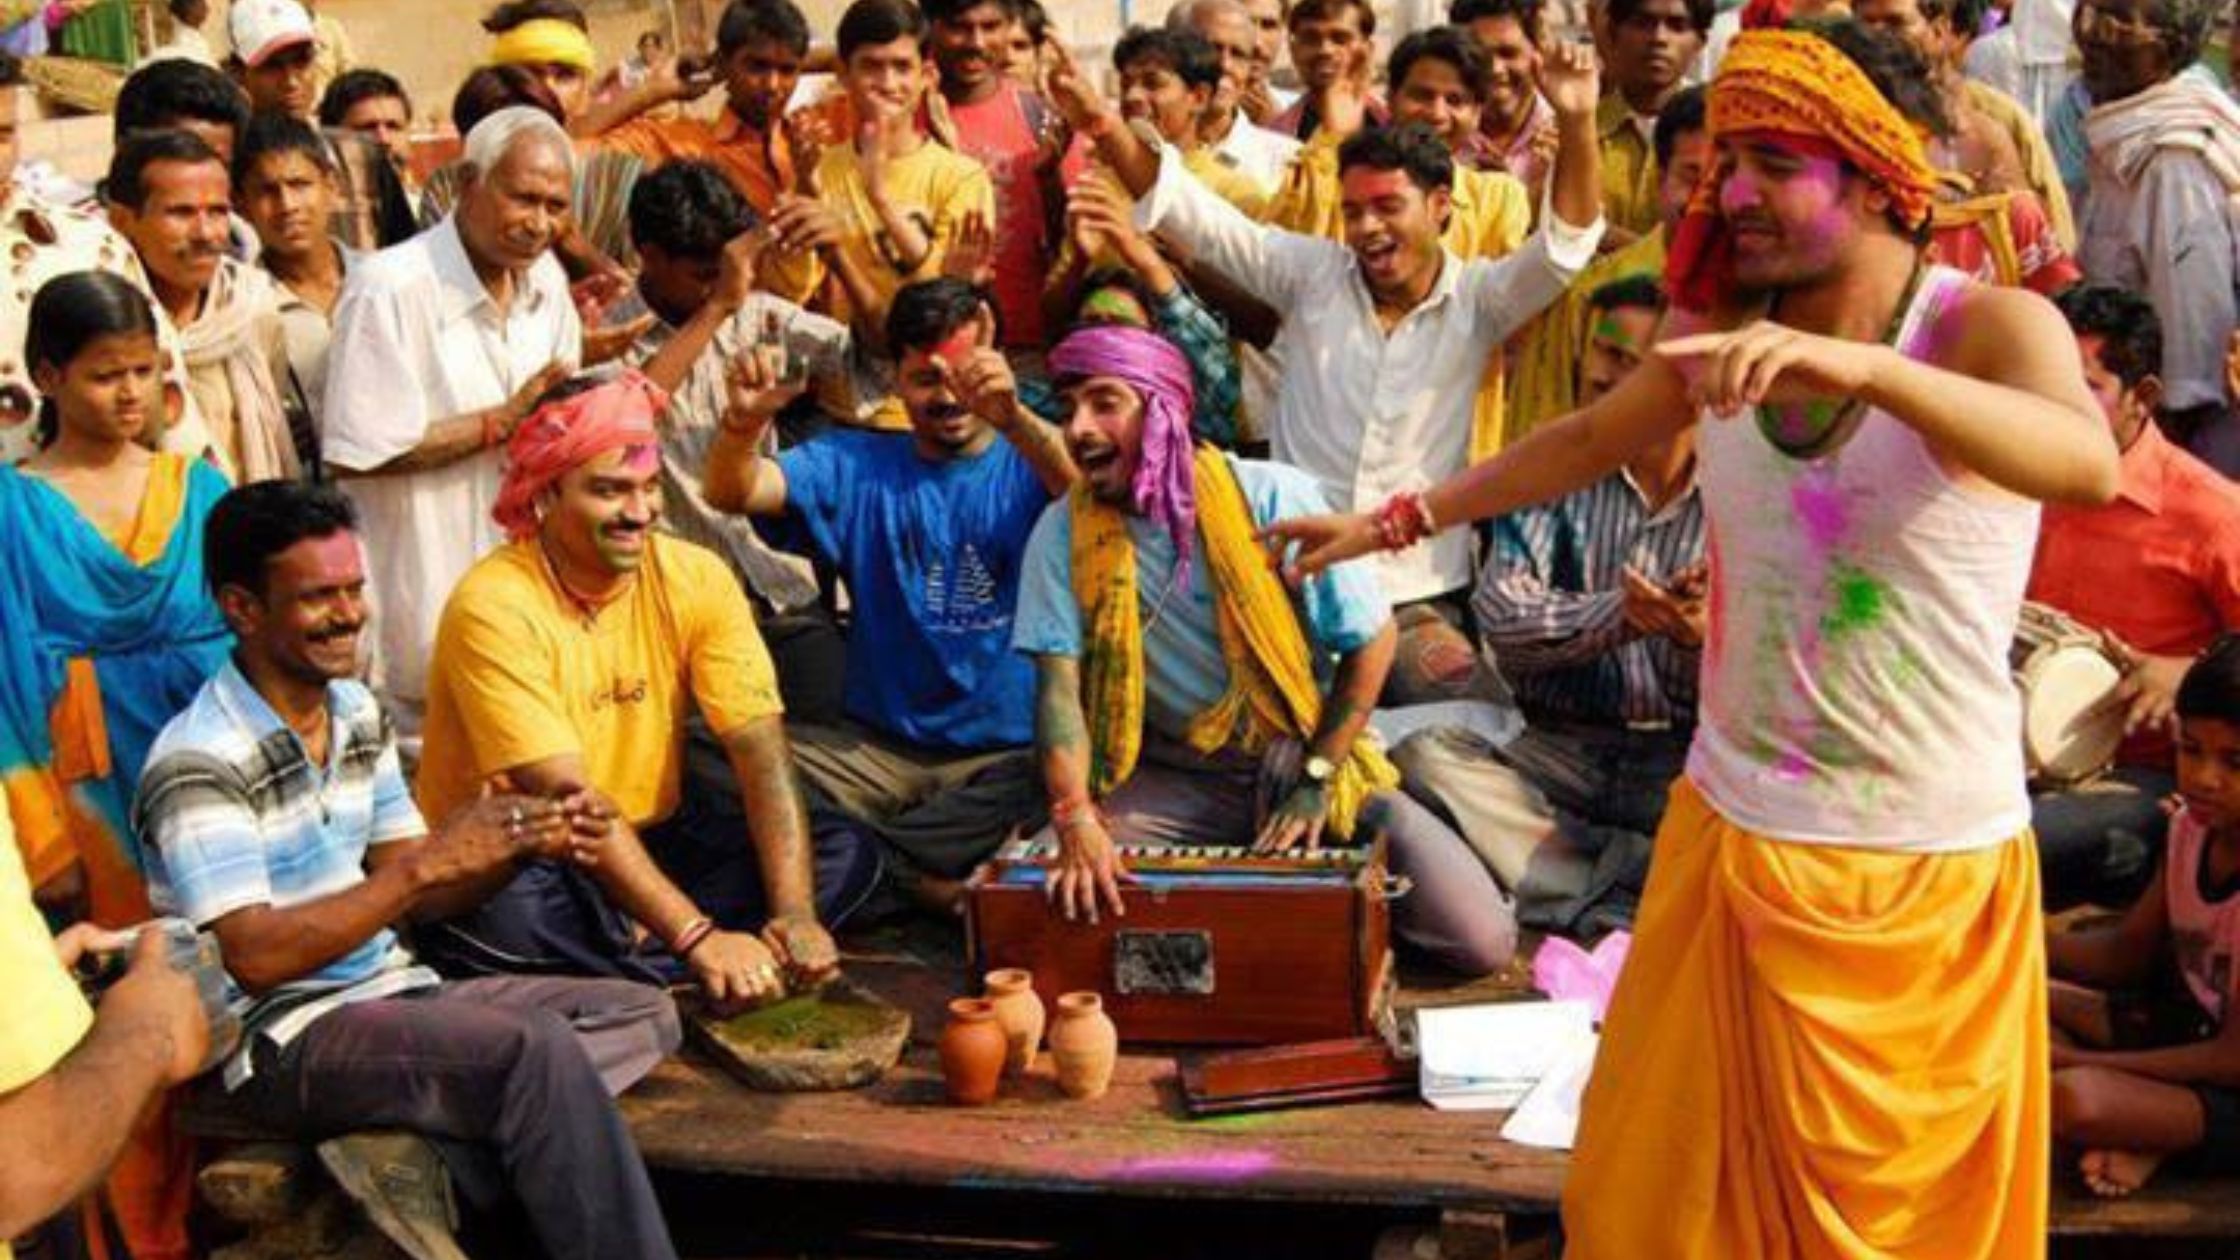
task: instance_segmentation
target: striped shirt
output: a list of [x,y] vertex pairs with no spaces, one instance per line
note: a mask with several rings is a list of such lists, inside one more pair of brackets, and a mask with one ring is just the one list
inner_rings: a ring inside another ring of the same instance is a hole
[[[343,891],[365,880],[365,854],[374,846],[417,839],[427,830],[406,786],[389,721],[370,692],[354,679],[329,683],[330,751],[325,767],[312,763],[301,741],[229,660],[162,731],[151,751],[134,803],[134,826],[147,845],[150,898],[158,913],[181,916],[204,928],[233,911],[263,905],[283,910]],[[385,927],[334,961],[255,1000],[229,979],[229,1000],[251,1028],[283,1043],[319,1013],[346,1002],[436,983],[434,973],[415,967],[393,932]],[[245,1078],[252,1036],[228,1072],[229,1085]]]
[[1705,557],[1702,504],[1693,481],[1654,513],[1629,474],[1622,470],[1560,500],[1498,518],[1472,603],[1480,634],[1528,715],[1602,724],[1689,726],[1694,722],[1701,651],[1631,629],[1623,618],[1622,572],[1629,567],[1663,586]]

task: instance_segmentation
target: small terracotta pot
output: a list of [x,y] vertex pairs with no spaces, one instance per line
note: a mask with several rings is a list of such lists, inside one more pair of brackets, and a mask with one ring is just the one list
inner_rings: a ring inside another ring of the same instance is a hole
[[996,1098],[1009,1045],[991,1003],[983,999],[961,998],[949,1002],[950,1018],[939,1040],[938,1049],[947,1093],[951,1101],[960,1105],[985,1105]]
[[1105,1093],[1109,1085],[1117,1055],[1117,1035],[1115,1027],[1103,1010],[1101,996],[1095,992],[1083,991],[1061,995],[1056,1002],[1056,1018],[1050,1030],[1049,1043],[1061,1091],[1075,1099],[1093,1099]]
[[1041,1043],[1046,1020],[1045,1008],[1033,987],[1031,973],[1024,969],[1013,968],[988,972],[984,978],[986,995],[1009,1042],[1004,1073],[1011,1076],[1023,1075],[1031,1068]]

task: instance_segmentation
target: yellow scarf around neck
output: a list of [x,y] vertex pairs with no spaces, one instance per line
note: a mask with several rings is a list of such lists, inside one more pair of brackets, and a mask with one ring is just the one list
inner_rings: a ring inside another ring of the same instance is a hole
[[[1222,652],[1230,676],[1227,693],[1192,721],[1185,740],[1202,754],[1233,745],[1248,753],[1260,753],[1278,738],[1311,739],[1321,720],[1323,699],[1314,678],[1309,642],[1287,591],[1259,544],[1249,506],[1225,457],[1211,446],[1199,445],[1193,462],[1203,562],[1210,564]],[[1091,793],[1100,799],[1128,781],[1141,753],[1146,687],[1135,548],[1122,512],[1076,487],[1070,501],[1072,579],[1086,629],[1082,677],[1083,703],[1092,736]],[[1398,773],[1371,739],[1357,739],[1329,784],[1329,821],[1336,835],[1351,836],[1367,798],[1398,786]]]

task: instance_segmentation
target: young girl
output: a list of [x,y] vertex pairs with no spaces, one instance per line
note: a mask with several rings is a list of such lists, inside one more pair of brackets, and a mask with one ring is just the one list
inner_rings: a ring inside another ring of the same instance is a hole
[[169,406],[151,305],[142,292],[112,275],[79,271],[43,285],[31,305],[25,357],[41,394],[39,453],[21,468],[0,473],[0,613],[0,770],[24,859],[35,887],[74,870],[86,896],[85,912],[106,927],[130,925],[149,913],[128,807],[149,743],[224,658],[230,638],[202,579],[202,524],[227,482],[207,464],[147,449]]
[[[206,462],[147,449],[170,411],[154,314],[145,295],[117,276],[89,271],[61,275],[40,288],[30,307],[24,356],[41,395],[39,453],[20,469],[0,468],[0,776],[32,883],[51,901],[66,887],[70,912],[115,929],[141,921],[150,914],[139,846],[129,824],[129,805],[153,738],[225,658],[231,639],[203,580],[203,525],[228,483]],[[111,1174],[109,1193],[132,1255],[185,1254],[193,1168],[191,1149],[170,1125],[167,1118],[140,1131]]]
[[[2240,1021],[2225,1018],[2234,992],[2234,957],[2240,950],[2240,636],[2228,635],[2191,667],[2177,693],[2179,807],[2171,820],[2164,864],[2147,891],[2113,928],[2051,935],[2047,951],[2052,977],[2054,1137],[2085,1151],[2080,1168],[2088,1185],[2100,1195],[2126,1195],[2145,1183],[2163,1161],[2184,1151],[2216,1171],[2240,1168]],[[2171,994],[2163,1004],[2125,1000],[2138,991]]]

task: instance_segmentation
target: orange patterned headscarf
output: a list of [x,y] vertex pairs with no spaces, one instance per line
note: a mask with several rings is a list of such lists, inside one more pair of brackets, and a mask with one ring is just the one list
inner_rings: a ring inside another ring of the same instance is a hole
[[[1828,40],[1803,30],[1749,30],[1734,38],[1707,95],[1707,126],[1714,140],[1741,132],[1767,132],[1796,137],[1814,147],[1826,146],[1879,185],[1891,199],[1896,216],[1911,229],[1928,221],[1937,180],[1920,131],[1883,97],[1860,67]],[[1667,262],[1667,287],[1676,305],[1699,311],[1711,309],[1729,278],[1732,245],[1719,209],[1719,191],[1726,174],[1725,163],[1713,163],[1699,184],[1674,235]]]

